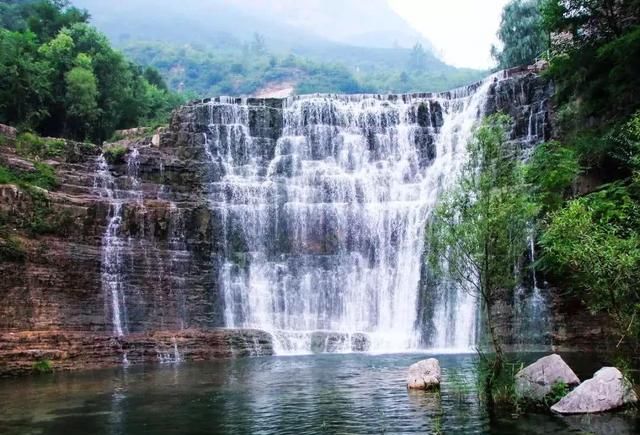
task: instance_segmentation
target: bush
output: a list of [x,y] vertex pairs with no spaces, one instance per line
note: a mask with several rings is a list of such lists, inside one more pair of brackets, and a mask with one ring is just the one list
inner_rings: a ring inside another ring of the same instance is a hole
[[573,182],[581,170],[575,151],[555,141],[551,141],[538,146],[526,167],[526,179],[532,185],[532,189],[537,201],[543,205],[545,211],[558,209],[572,187]]
[[542,264],[556,282],[577,294],[591,311],[608,313],[614,321],[621,339],[628,337],[636,341],[640,336],[640,321],[640,297],[637,291],[637,284],[640,280],[640,206],[628,187],[618,184],[613,184],[602,190],[572,201],[549,217],[549,224],[539,241],[543,249]]
[[63,156],[66,148],[66,141],[62,139],[48,138],[43,138],[35,134],[28,132],[26,132],[19,135],[16,140],[16,149],[19,154],[25,157],[43,159]]
[[0,261],[15,262],[23,262],[26,258],[26,253],[24,249],[20,240],[8,234],[3,231],[0,231]]
[[44,189],[50,190],[56,187],[58,184],[54,168],[50,165],[43,163],[35,163],[34,165],[36,170],[37,171],[25,174],[24,178],[26,182],[34,186],[40,187]]
[[503,362],[501,370],[496,374],[494,367],[497,361],[493,358],[485,355],[480,355],[480,358],[476,364],[477,386],[480,401],[488,405],[493,404],[496,408],[516,413],[520,413],[525,403],[522,397],[516,393],[515,374],[523,368],[523,363],[518,361],[508,362]]
[[55,188],[58,183],[55,173],[55,169],[51,166],[46,164],[37,162],[34,165],[35,170],[30,172],[14,170],[0,165],[0,184],[15,184],[21,187],[37,187],[48,190]]
[[52,362],[48,359],[40,359],[34,363],[33,366],[33,371],[36,373],[40,374],[44,374],[53,372],[53,367]]
[[112,145],[104,150],[104,155],[106,162],[113,165],[118,164],[125,163],[125,156],[129,151],[127,147],[122,145]]
[[546,395],[543,401],[546,406],[551,406],[559,401],[569,393],[569,386],[565,382],[561,381],[557,381],[553,383],[551,391]]

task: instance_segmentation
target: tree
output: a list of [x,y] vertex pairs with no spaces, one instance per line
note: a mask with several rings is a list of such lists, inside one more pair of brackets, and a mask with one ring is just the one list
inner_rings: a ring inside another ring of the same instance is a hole
[[28,25],[31,30],[38,35],[39,39],[44,42],[56,36],[61,29],[65,28],[77,23],[87,23],[89,19],[88,12],[74,7],[70,7],[68,0],[55,0],[51,1],[45,0],[41,0],[34,3],[28,12],[29,16],[27,20]]
[[143,75],[146,80],[151,84],[164,91],[168,91],[167,85],[158,70],[152,67],[147,67],[144,71]]
[[[640,332],[640,295],[637,284],[640,279],[640,238],[636,232],[629,232],[624,222],[614,224],[601,212],[623,212],[625,219],[634,219],[637,229],[639,210],[638,204],[627,198],[605,198],[613,193],[606,190],[599,195],[572,201],[564,208],[551,216],[550,224],[540,240],[543,250],[543,265],[565,284],[565,288],[575,292],[592,312],[604,312],[610,315],[614,322],[619,338],[618,346],[627,336],[633,337],[636,345]],[[627,207],[610,201],[627,201]]]
[[491,53],[501,69],[505,69],[521,65],[527,65],[533,63],[537,57],[543,53],[548,46],[548,38],[543,26],[542,18],[539,7],[539,0],[513,0],[504,7],[499,30],[497,34],[503,46],[501,50],[492,45]]
[[492,376],[487,379],[487,394],[491,391],[491,383],[501,372],[504,355],[493,318],[492,309],[501,290],[514,288],[517,282],[513,267],[525,252],[531,222],[535,214],[535,206],[530,202],[519,157],[507,141],[507,134],[511,121],[507,116],[499,114],[488,117],[477,130],[469,147],[470,156],[463,169],[457,186],[444,196],[433,215],[429,228],[430,264],[435,271],[459,284],[462,289],[480,298],[495,357]]
[[428,56],[421,43],[419,42],[415,44],[410,53],[408,64],[408,69],[415,71],[423,70],[427,65]]
[[0,122],[24,125],[30,128],[35,127],[48,113],[46,102],[50,95],[50,85],[49,78],[50,64],[38,58],[36,37],[32,32],[19,33],[0,29],[0,92]]
[[631,174],[626,178],[603,186],[597,191],[571,201],[548,217],[548,225],[541,237],[542,255],[542,264],[550,278],[578,296],[592,312],[605,312],[612,318],[621,342],[627,337],[632,337],[631,344],[637,344],[640,337],[640,292],[638,288],[640,275],[640,112],[610,133],[608,139],[613,142],[612,153],[620,163],[616,172]]
[[250,47],[251,51],[256,54],[265,54],[267,50],[266,45],[265,39],[263,35],[259,33],[255,32],[253,35],[253,38]]
[[77,56],[75,61],[75,65],[65,76],[66,87],[67,89],[65,100],[69,120],[72,124],[71,128],[72,136],[77,138],[83,140],[86,136],[99,113],[97,104],[98,90],[96,79],[91,66],[91,58],[87,55],[82,53]]
[[559,38],[558,40],[566,43],[567,47],[578,47],[614,39],[621,36],[625,31],[640,22],[640,3],[636,0],[543,0],[541,7],[544,25],[548,30],[557,34],[565,34],[570,37]]
[[570,191],[574,181],[582,169],[579,163],[576,151],[556,141],[551,141],[537,146],[526,167],[526,178],[531,186],[532,194],[536,202],[541,205],[541,212],[544,213],[556,210],[562,206],[564,199],[570,196]]

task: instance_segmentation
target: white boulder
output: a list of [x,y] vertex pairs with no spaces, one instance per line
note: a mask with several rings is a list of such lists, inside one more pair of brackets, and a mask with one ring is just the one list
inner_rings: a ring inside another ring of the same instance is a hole
[[571,387],[577,385],[581,382],[576,375],[558,354],[553,354],[539,359],[532,364],[519,371],[515,376],[516,390],[517,394],[525,398],[538,401],[542,400],[545,396],[551,392],[552,388],[555,383],[562,382]]
[[630,382],[626,380],[620,371],[614,367],[604,367],[596,372],[591,379],[585,381],[557,403],[551,407],[552,411],[563,414],[597,413],[612,410],[638,401],[637,396]]
[[407,379],[407,387],[410,389],[417,389],[426,390],[439,388],[441,379],[441,371],[438,360],[434,358],[428,358],[430,359],[423,360],[411,365],[409,368]]

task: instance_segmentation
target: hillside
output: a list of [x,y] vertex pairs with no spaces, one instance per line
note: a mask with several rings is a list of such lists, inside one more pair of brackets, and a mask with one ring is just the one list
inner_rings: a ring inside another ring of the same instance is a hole
[[292,84],[295,92],[402,92],[439,91],[460,86],[477,80],[485,74],[481,71],[454,68],[442,62],[430,50],[431,44],[390,9],[384,1],[369,2],[355,1],[342,6],[335,2],[334,7],[327,7],[325,2],[313,2],[302,7],[291,1],[270,2],[268,8],[260,1],[243,2],[190,0],[179,2],[142,0],[134,2],[118,2],[118,7],[94,0],[78,0],[73,3],[91,11],[93,25],[102,31],[135,62],[158,68],[173,89],[201,96],[220,94],[257,94],[260,89]]

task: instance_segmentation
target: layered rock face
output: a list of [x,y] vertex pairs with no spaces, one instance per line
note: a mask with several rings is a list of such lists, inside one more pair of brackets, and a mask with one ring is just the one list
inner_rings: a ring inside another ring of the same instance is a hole
[[[275,158],[284,146],[295,146],[296,135],[314,136],[311,119],[303,117],[298,130],[283,131],[292,121],[286,118],[291,99],[221,99],[196,102],[175,111],[169,128],[152,137],[123,141],[123,153],[109,145],[110,151],[73,145],[74,151],[48,162],[55,167],[59,187],[35,196],[13,185],[0,186],[0,211],[12,237],[20,241],[24,255],[0,262],[0,296],[4,302],[0,307],[0,370],[28,367],[36,358],[50,358],[57,367],[98,366],[124,362],[163,361],[162,355],[180,354],[182,359],[199,359],[236,354],[272,353],[271,335],[251,330],[220,330],[226,326],[236,326],[256,313],[242,310],[253,301],[242,299],[242,285],[251,258],[248,233],[234,234],[234,219],[241,219],[245,229],[266,229],[274,233],[253,234],[254,240],[273,240],[272,251],[297,252],[305,260],[286,264],[294,268],[327,267],[328,253],[340,252],[342,235],[327,221],[317,230],[307,228],[303,245],[282,237],[287,228],[264,226],[256,210],[262,203],[252,201],[253,195],[263,194],[250,185],[242,186],[241,177],[267,175],[269,171],[290,178],[296,162]],[[481,112],[488,114],[503,111],[514,117],[513,143],[526,151],[551,136],[550,98],[553,86],[536,75],[524,73],[491,81]],[[389,122],[386,105],[420,99],[412,119],[418,167],[427,170],[437,156],[435,140],[446,117],[460,97],[454,92],[435,96],[374,96],[384,116],[370,122]],[[427,273],[421,270],[415,320],[423,331],[422,344],[429,344],[436,309]],[[312,349],[367,350],[370,346],[367,336],[315,333],[310,336]],[[14,168],[29,168],[31,164],[7,146],[0,153],[2,164]],[[507,295],[501,312],[504,335],[513,335],[513,296]],[[307,112],[305,116],[321,116],[328,132],[342,127],[334,112]],[[386,143],[376,135],[385,125],[372,124],[369,142],[373,153]],[[276,278],[288,273],[276,264],[272,271]],[[231,172],[241,181],[232,186],[227,179]],[[37,218],[43,225],[35,230],[28,224]],[[469,96],[479,84],[464,91]],[[393,242],[401,236],[390,232]],[[269,221],[282,222],[268,214]],[[219,207],[221,201],[232,206]],[[245,202],[238,201],[240,191]]]

